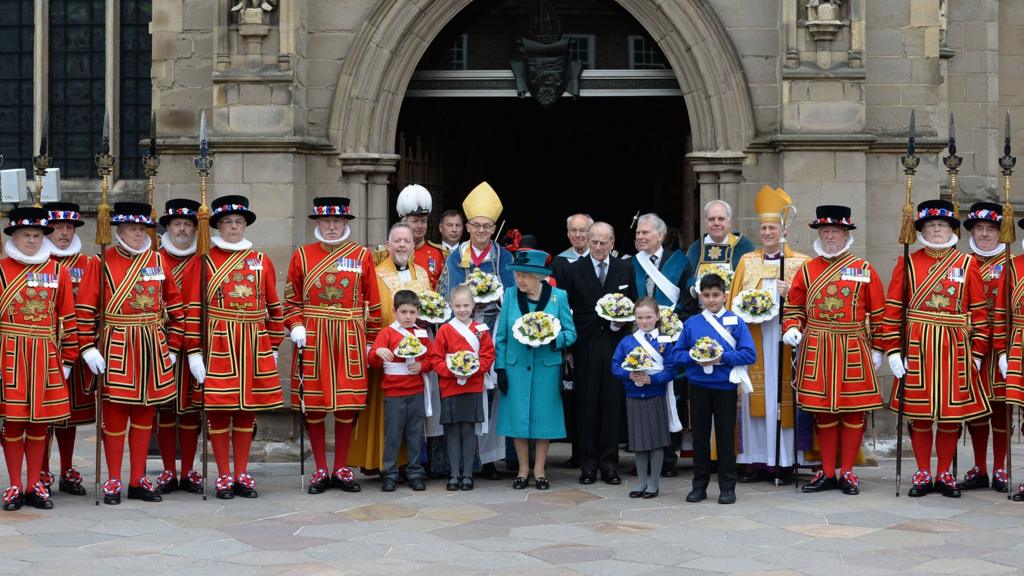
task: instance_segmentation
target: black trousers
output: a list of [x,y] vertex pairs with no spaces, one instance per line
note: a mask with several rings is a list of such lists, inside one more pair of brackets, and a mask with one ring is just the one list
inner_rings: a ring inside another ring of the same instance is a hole
[[717,471],[720,491],[734,491],[737,477],[735,446],[735,429],[737,413],[737,389],[721,390],[701,387],[691,384],[688,388],[694,448],[694,471],[693,488],[706,489],[710,481],[711,470],[711,428],[714,423],[717,452]]
[[598,334],[577,346],[575,354],[575,377],[574,386],[576,426],[576,456],[582,474],[595,474],[599,471],[603,477],[617,475],[620,429],[624,407],[624,385],[611,374],[611,362],[616,342],[612,335]]

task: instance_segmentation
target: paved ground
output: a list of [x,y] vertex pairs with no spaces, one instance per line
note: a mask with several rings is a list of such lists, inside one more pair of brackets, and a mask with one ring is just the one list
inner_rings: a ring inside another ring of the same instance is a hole
[[[575,472],[551,467],[551,491],[512,491],[509,481],[478,480],[476,491],[448,493],[442,480],[431,482],[426,492],[414,493],[402,484],[396,493],[382,494],[376,481],[368,480],[359,495],[332,491],[316,497],[300,493],[296,464],[254,465],[260,496],[257,500],[220,501],[182,493],[170,494],[161,505],[128,501],[116,507],[93,504],[91,484],[88,498],[57,494],[53,511],[0,512],[0,573],[51,574],[373,574],[672,574],[736,573],[741,574],[1010,574],[1024,571],[1024,504],[1013,504],[994,492],[972,493],[957,501],[934,494],[922,499],[894,498],[894,460],[882,460],[881,468],[862,469],[863,495],[852,498],[837,492],[807,496],[765,484],[740,486],[737,505],[718,506],[714,487],[706,504],[685,504],[691,474],[684,468],[678,478],[663,480],[661,497],[650,500],[627,499],[628,486],[578,485]],[[566,446],[556,444],[550,462],[564,461]],[[90,454],[92,438],[82,432],[81,455]],[[92,471],[83,458],[81,468],[91,483]],[[961,448],[961,463],[971,459],[966,448]],[[1015,461],[1024,462],[1019,445]],[[151,459],[151,472],[160,465]]]

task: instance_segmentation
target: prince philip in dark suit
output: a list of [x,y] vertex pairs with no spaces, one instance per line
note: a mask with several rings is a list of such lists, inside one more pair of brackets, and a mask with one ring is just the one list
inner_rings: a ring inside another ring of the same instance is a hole
[[576,454],[581,471],[580,482],[586,484],[594,483],[599,471],[603,482],[610,484],[622,483],[617,473],[619,436],[624,390],[622,385],[611,373],[611,360],[617,343],[625,333],[618,331],[621,327],[599,317],[595,310],[596,303],[604,295],[619,292],[634,301],[637,296],[634,271],[631,263],[609,256],[615,242],[614,229],[605,222],[593,223],[589,231],[590,253],[567,266],[564,278],[559,280],[569,294],[569,299],[579,336],[572,350],[572,360],[575,370]]

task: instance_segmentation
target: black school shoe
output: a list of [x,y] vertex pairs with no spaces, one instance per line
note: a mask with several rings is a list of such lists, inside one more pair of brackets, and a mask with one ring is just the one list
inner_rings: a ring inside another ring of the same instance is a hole
[[410,488],[414,491],[425,491],[426,487],[424,479],[421,477],[414,477],[408,479],[408,484]]
[[396,481],[391,478],[385,478],[382,482],[382,486],[381,488],[382,492],[394,492],[396,489]]
[[838,489],[838,483],[835,477],[828,478],[823,471],[818,471],[809,483],[806,484],[801,487],[801,492],[806,493],[814,493]]
[[686,497],[686,502],[693,503],[701,502],[707,498],[706,489],[694,488],[690,492]]
[[721,492],[717,502],[724,505],[733,504],[736,502],[736,496],[734,490],[727,490]]

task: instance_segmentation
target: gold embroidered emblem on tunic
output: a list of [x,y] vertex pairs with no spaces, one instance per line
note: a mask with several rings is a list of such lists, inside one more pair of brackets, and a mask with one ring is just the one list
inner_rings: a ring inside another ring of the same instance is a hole
[[253,288],[247,285],[243,284],[236,284],[232,290],[232,291],[228,293],[228,296],[235,298],[244,299],[250,297],[254,292]]
[[722,249],[717,246],[712,246],[708,251],[708,257],[713,260],[719,260],[722,256]]
[[24,315],[27,320],[36,322],[41,321],[46,319],[46,304],[42,300],[36,299],[28,299],[19,310]]
[[143,311],[151,309],[155,303],[155,299],[151,295],[141,294],[130,303],[130,307],[135,310]]

